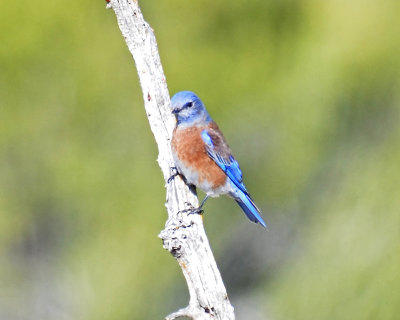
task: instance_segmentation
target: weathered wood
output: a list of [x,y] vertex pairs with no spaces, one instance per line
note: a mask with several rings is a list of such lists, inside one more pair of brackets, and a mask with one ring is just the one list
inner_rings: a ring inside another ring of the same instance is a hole
[[168,217],[165,227],[159,235],[163,241],[163,245],[177,260],[186,279],[190,295],[190,300],[188,306],[170,315],[165,318],[170,320],[184,316],[199,320],[220,319],[229,320],[234,319],[233,308],[230,303],[219,271],[214,258],[205,232],[201,215],[187,215],[188,203],[195,207],[199,204],[196,195],[188,188],[180,177],[167,181],[173,173],[171,169],[174,166],[170,143],[175,121],[170,109],[170,98],[158,51],[156,40],[152,29],[144,19],[137,1],[123,0],[110,0],[106,8],[113,8],[116,15],[119,27],[130,51],[135,61],[143,94],[144,103],[149,122],[159,150],[158,161],[164,177],[167,194],[166,205]]

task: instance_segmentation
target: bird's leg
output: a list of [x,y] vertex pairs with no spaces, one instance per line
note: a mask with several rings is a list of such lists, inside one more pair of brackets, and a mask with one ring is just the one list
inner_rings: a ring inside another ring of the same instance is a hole
[[197,210],[202,210],[202,208],[205,203],[209,197],[209,195],[206,195],[204,199],[202,201],[200,205]]
[[[183,210],[180,212],[184,212],[188,214],[188,215],[193,214],[201,214],[204,212],[202,208],[209,197],[209,195],[206,195],[204,199],[202,201],[199,207],[195,208],[194,207],[191,203],[185,201],[185,205],[188,206],[188,209]],[[196,186],[192,184],[187,184],[185,177],[181,175],[182,178],[189,188],[191,192],[197,195],[196,188]],[[172,176],[168,179],[168,182],[172,181],[177,175],[180,175],[176,167],[171,168],[174,172]]]
[[193,205],[190,211],[189,210],[188,214],[202,214],[204,212],[202,208],[205,203],[209,197],[207,194],[204,199],[202,201],[199,207],[197,208],[193,208]]
[[168,178],[167,183],[169,183],[173,180],[174,180],[175,177],[179,175],[179,173],[176,167],[171,167],[170,170],[171,168],[172,175]]

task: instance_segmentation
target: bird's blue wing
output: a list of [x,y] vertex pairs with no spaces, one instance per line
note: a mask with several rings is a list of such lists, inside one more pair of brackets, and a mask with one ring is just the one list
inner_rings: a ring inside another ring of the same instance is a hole
[[209,156],[227,175],[237,188],[238,187],[241,191],[248,193],[242,181],[242,173],[238,163],[231,154],[230,150],[223,138],[217,130],[206,129],[202,131],[201,136],[206,145],[206,149]]
[[222,169],[237,188],[233,190],[231,194],[250,220],[254,222],[259,223],[266,228],[267,226],[261,216],[261,213],[248,193],[242,181],[242,173],[238,163],[231,154],[231,152],[222,135],[219,131],[210,128],[202,131],[201,136],[206,146],[206,150],[210,158]]

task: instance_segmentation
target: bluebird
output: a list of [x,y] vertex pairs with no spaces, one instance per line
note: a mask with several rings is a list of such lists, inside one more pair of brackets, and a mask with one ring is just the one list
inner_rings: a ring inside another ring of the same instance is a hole
[[211,118],[202,102],[197,95],[189,91],[184,91],[176,93],[172,98],[171,101],[172,112],[175,116],[177,120],[172,139],[172,150],[177,172],[185,177],[186,183],[196,186],[206,193],[206,196],[198,209],[201,210],[204,204],[209,197],[217,197],[225,194],[233,198],[239,205],[250,220],[261,225],[266,228],[266,224],[261,217],[261,213],[248,193],[242,180],[242,173],[238,163],[233,156],[229,147],[224,137],[216,123]]

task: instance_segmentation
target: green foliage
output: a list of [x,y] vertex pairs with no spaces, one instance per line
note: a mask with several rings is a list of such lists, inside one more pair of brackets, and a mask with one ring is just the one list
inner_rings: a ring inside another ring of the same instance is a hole
[[[400,297],[400,217],[399,212],[400,148],[400,42],[399,1],[242,1],[142,1],[143,13],[155,31],[171,94],[184,89],[197,92],[223,130],[242,168],[247,187],[263,211],[271,230],[267,233],[248,221],[231,199],[209,200],[204,217],[210,240],[239,319],[396,319]],[[0,215],[0,319],[158,319],[186,303],[188,297],[180,271],[171,257],[164,251],[157,236],[165,221],[163,180],[156,162],[157,150],[146,119],[135,67],[118,29],[113,12],[105,10],[102,2],[37,1],[6,3],[0,11]]]

